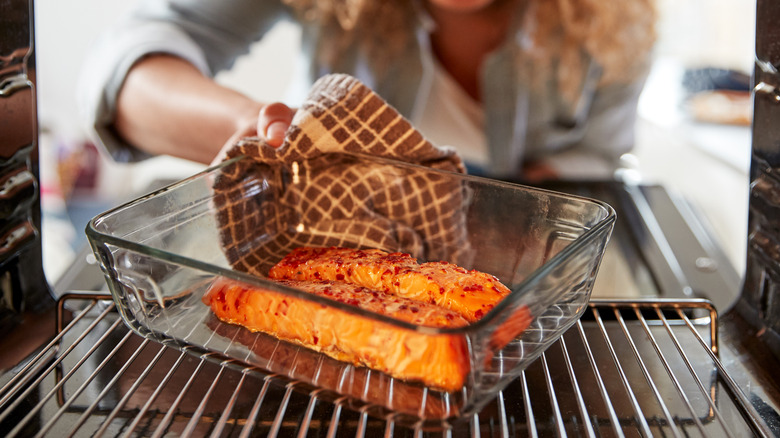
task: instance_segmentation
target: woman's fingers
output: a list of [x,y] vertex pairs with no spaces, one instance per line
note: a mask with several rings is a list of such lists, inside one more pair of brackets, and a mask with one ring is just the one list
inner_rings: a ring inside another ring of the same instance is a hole
[[290,125],[295,111],[282,103],[277,102],[265,106],[261,109],[258,120],[257,131],[259,135],[263,136],[268,144],[275,147],[282,146],[286,132]]
[[241,123],[238,129],[223,146],[211,163],[213,165],[219,163],[226,157],[227,153],[235,144],[235,143],[243,138],[251,136],[258,136],[262,138],[270,145],[274,147],[278,147],[282,145],[288,128],[291,124],[295,111],[282,103],[272,103],[261,108],[256,119],[253,117]]

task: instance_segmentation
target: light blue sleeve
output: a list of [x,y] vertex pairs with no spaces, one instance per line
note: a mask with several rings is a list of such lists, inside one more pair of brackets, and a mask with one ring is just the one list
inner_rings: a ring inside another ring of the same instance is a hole
[[146,0],[140,2],[130,15],[123,18],[97,41],[82,66],[76,93],[79,113],[87,131],[93,135],[93,140],[104,147],[116,161],[124,162],[141,160],[149,156],[127,144],[117,137],[112,128],[118,94],[128,71],[142,57],[154,53],[167,53],[186,59],[207,75],[213,75],[221,70],[230,68],[238,57],[248,52],[252,43],[258,40],[279,21],[292,17],[290,9],[277,0],[232,0],[228,1],[210,0]]
[[563,179],[592,179],[611,178],[623,154],[631,151],[635,143],[635,133],[637,120],[638,100],[645,82],[643,77],[631,83],[611,85],[601,88],[595,93],[582,129],[581,138],[575,143],[543,158],[542,161],[552,167]]

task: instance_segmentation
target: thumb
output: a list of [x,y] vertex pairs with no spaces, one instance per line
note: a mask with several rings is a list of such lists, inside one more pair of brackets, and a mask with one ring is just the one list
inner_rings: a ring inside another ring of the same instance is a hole
[[277,102],[263,107],[260,111],[257,128],[258,135],[264,138],[269,145],[276,147],[281,146],[284,140],[287,131],[291,124],[293,116],[295,112],[285,104]]

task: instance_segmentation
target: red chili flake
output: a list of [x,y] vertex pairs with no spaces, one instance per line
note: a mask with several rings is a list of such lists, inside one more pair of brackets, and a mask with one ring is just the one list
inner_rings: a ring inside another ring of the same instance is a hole
[[442,296],[445,292],[445,289],[444,288],[440,286],[439,288],[439,292]]
[[344,274],[338,273],[335,278],[339,281],[343,281],[345,278]]
[[415,307],[411,307],[410,309],[412,313],[417,313],[419,312],[419,308]]
[[224,289],[220,289],[216,297],[218,302],[223,303],[225,302],[225,294]]
[[483,310],[480,309],[474,312],[476,313],[474,314],[477,319],[480,319],[484,315]]
[[403,263],[412,258],[410,255],[398,252],[388,254],[380,259],[389,263]]
[[319,343],[318,342],[319,338],[315,335],[313,335],[313,342],[315,345]]
[[399,310],[405,310],[409,307],[405,304],[403,304],[399,306]]

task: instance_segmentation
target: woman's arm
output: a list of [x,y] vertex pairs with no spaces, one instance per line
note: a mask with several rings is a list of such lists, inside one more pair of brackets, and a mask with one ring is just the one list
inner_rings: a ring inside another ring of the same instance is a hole
[[264,102],[252,102],[248,97],[219,85],[211,79],[217,73],[231,67],[237,58],[247,53],[252,43],[259,40],[279,22],[293,18],[292,12],[283,1],[232,0],[227,4],[210,0],[140,0],[138,6],[97,40],[83,65],[78,88],[78,108],[88,133],[118,162],[139,161],[158,154],[170,154],[208,163],[219,148],[240,127],[250,135],[256,132],[258,112]]
[[148,56],[136,63],[130,71],[119,93],[114,127],[119,135],[136,148],[155,155],[165,154],[205,163],[212,162],[217,154],[224,145],[241,137],[260,134],[275,146],[280,145],[284,134],[292,118],[292,110],[281,104],[264,105],[203,75],[196,67],[181,58],[163,54]]

